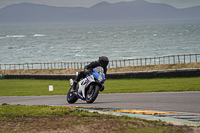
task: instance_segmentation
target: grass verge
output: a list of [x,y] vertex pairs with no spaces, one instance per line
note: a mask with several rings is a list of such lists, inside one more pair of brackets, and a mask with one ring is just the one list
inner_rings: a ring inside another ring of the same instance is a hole
[[103,115],[96,113],[90,113],[85,111],[79,110],[75,110],[67,108],[51,106],[40,106],[32,105],[34,106],[12,105],[7,105],[3,106],[0,106],[1,113],[0,114],[0,132],[119,132],[117,133],[124,132],[139,133],[141,132],[148,133],[152,132],[157,133],[163,132],[168,133],[188,133],[193,132],[193,128],[186,126],[177,126],[159,121],[149,121],[133,118],[122,116]]
[[[101,93],[124,93],[145,92],[158,92],[179,91],[200,91],[200,77],[195,77],[191,78],[171,78],[149,79],[133,79],[107,80],[105,84],[105,90]],[[3,79],[5,80],[0,80],[0,96],[13,96],[44,95],[66,95],[68,90],[70,87],[69,82],[65,80],[30,80],[10,79]],[[49,85],[53,85],[53,87],[54,91],[49,91]]]
[[[36,95],[34,96],[41,95],[62,95],[67,94],[67,91],[70,86],[68,81],[64,80],[31,80],[33,79],[28,80],[12,79],[2,79],[4,80],[0,80],[0,96],[27,96]],[[54,91],[49,91],[49,85],[53,85],[53,87]]]
[[147,79],[131,79],[113,80],[107,80],[109,81],[105,83],[106,88],[104,92],[105,93],[124,93],[143,92],[160,92],[179,91],[200,91],[200,77],[194,77],[192,78],[165,78]]

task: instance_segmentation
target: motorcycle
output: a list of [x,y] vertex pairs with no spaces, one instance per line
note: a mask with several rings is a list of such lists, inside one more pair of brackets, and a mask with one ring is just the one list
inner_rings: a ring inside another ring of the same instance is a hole
[[76,87],[75,91],[72,91],[73,80],[71,79],[70,78],[70,83],[71,87],[68,92],[67,96],[66,100],[67,98],[68,103],[74,103],[79,99],[85,100],[88,103],[93,103],[96,99],[99,93],[99,91],[103,91],[104,89],[104,84],[106,80],[104,72],[104,70],[101,66],[97,66],[99,67],[94,68],[92,73],[87,75],[86,76],[86,77],[80,80]]

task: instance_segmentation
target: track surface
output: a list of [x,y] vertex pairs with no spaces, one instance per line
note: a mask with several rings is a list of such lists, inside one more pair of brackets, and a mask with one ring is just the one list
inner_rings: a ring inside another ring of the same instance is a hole
[[193,92],[163,92],[141,93],[128,93],[106,94],[99,94],[98,98],[96,100],[93,104],[87,104],[85,101],[79,100],[74,104],[68,104],[66,100],[66,95],[46,96],[0,96],[0,104],[7,103],[7,104],[36,105],[52,105],[73,106],[88,106],[102,108],[110,108],[131,109],[138,109],[153,110],[168,111],[183,112],[196,113],[200,113],[200,91],[197,91]]

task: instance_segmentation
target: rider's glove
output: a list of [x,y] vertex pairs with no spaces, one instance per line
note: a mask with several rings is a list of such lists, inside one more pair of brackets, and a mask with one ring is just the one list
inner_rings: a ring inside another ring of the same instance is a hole
[[90,70],[86,69],[84,69],[85,73],[90,74],[92,72]]

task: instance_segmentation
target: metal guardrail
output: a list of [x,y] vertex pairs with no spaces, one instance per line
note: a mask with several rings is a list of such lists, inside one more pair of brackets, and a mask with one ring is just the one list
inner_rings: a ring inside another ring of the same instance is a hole
[[[189,63],[200,62],[200,54],[186,54],[182,55],[172,55],[159,57],[147,58],[126,59],[124,60],[113,60],[109,62],[108,68],[112,68],[130,66],[141,66],[152,65],[171,64],[184,64]],[[31,69],[66,69],[70,68],[75,69],[80,69],[85,68],[83,67],[91,62],[50,62],[48,63],[33,63],[15,64],[0,64],[0,70],[8,70],[12,69],[16,70]]]

